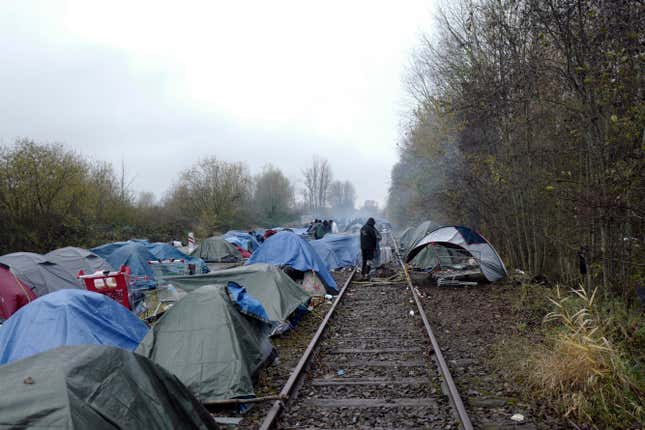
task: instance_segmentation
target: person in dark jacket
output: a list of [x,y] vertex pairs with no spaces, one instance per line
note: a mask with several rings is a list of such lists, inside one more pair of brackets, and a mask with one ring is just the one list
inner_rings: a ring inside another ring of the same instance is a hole
[[364,277],[368,275],[376,255],[377,248],[381,239],[381,235],[375,227],[375,220],[370,217],[364,226],[360,229],[360,238],[362,258],[362,270],[361,272]]

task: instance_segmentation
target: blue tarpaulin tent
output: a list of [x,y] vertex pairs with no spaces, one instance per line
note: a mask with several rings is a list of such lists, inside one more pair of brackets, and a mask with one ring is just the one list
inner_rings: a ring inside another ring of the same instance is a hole
[[318,242],[326,244],[334,253],[338,264],[336,268],[351,267],[355,266],[359,263],[361,258],[360,241],[360,236],[357,234],[342,233],[344,234],[327,234],[321,239],[310,242],[315,247]]
[[290,231],[282,231],[267,239],[262,246],[255,251],[249,259],[246,264],[261,263],[266,263],[280,266],[287,265],[297,270],[305,272],[310,271],[316,272],[322,281],[329,290],[337,291],[337,286],[326,265],[309,243],[302,237]]
[[182,252],[176,248],[166,243],[160,242],[146,244],[147,249],[159,260],[170,260],[174,259],[183,260],[187,263],[195,264],[196,273],[208,273],[209,270],[204,261],[200,258],[190,256]]
[[117,247],[110,247],[110,243],[90,250],[103,258],[113,267],[118,270],[123,265],[130,267],[133,278],[131,285],[134,289],[149,288],[153,288],[156,284],[153,270],[147,261],[158,260],[147,248],[148,241],[135,240],[122,243],[116,242],[121,245]]
[[323,261],[326,265],[329,270],[335,270],[338,268],[342,267],[336,257],[336,255],[328,243],[321,239],[309,242],[312,247]]
[[252,252],[259,247],[259,244],[254,236],[246,232],[237,230],[232,230],[223,235],[223,238],[230,243],[233,243],[250,252]]
[[84,290],[65,289],[43,296],[23,307],[6,321],[0,328],[0,364],[11,362],[51,349],[66,345],[97,344],[113,346],[133,351],[145,336],[148,330],[147,326],[125,307],[105,295]]

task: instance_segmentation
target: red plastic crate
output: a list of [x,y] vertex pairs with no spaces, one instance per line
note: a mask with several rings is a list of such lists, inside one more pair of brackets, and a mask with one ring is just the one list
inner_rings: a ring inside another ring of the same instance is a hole
[[128,309],[130,309],[128,290],[130,279],[130,268],[122,265],[118,272],[97,272],[93,274],[86,274],[81,270],[78,274],[78,278],[83,280],[87,290],[106,295],[120,303]]

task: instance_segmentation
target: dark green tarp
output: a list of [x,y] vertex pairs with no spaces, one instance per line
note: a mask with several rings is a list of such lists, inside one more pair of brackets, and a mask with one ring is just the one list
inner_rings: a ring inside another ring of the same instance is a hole
[[233,262],[237,262],[242,261],[242,256],[239,250],[232,244],[228,242],[220,236],[215,236],[203,240],[200,244],[191,254],[192,257],[200,258],[206,262],[212,263]]
[[271,322],[284,322],[299,306],[307,303],[310,298],[309,294],[304,290],[278,267],[263,262],[210,273],[203,275],[166,277],[160,281],[164,284],[169,284],[189,292],[205,285],[218,284],[226,284],[231,281],[245,287],[249,294],[261,302]]
[[185,296],[166,312],[148,333],[136,351],[148,357],[177,376],[202,402],[248,396],[254,396],[253,378],[272,353],[273,348],[268,336],[269,325],[259,320],[241,313],[230,298],[224,285],[208,285],[199,288]]
[[175,377],[143,356],[113,347],[97,345],[59,347],[0,367],[0,429],[107,429],[111,430],[120,429],[216,429],[217,425],[203,407],[184,385]]

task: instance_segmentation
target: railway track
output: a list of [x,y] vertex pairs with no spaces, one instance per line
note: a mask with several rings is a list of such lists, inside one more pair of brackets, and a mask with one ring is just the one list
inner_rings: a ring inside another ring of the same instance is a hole
[[387,429],[456,428],[473,429],[423,310],[419,299],[397,251],[395,255],[404,276],[366,282],[358,281],[354,271],[341,290],[339,295],[280,394],[287,401],[275,401],[260,429],[376,428]]

